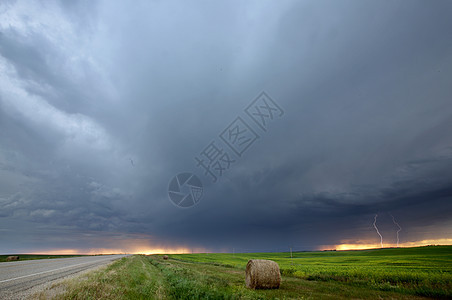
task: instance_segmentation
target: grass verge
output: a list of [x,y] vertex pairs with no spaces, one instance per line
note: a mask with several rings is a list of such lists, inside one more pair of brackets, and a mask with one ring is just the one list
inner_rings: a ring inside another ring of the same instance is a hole
[[[52,286],[48,289],[35,296],[39,299],[166,299],[166,293],[162,279],[158,276],[158,272],[155,268],[144,256],[138,255],[126,257],[116,261],[105,268],[91,272],[74,279],[64,281]],[[55,289],[58,293],[52,293]]]

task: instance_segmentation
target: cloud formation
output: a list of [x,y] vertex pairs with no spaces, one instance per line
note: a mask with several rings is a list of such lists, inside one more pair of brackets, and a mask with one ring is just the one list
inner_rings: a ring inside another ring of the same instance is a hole
[[[235,249],[280,250],[292,245],[304,250],[349,241],[379,241],[372,227],[373,217],[378,212],[383,236],[395,240],[396,229],[389,214],[393,214],[404,229],[400,236],[401,242],[451,238],[452,158],[452,85],[451,2],[293,1],[162,2],[137,1],[133,5],[98,1],[29,3],[25,1],[7,1],[0,4],[0,253],[45,249],[89,249],[112,248],[120,240],[156,248],[200,248],[215,251]],[[264,89],[285,111],[284,116],[272,123],[267,132],[254,128],[261,138],[214,184],[193,159],[238,116],[245,116],[243,109]],[[179,172],[195,172],[204,183],[204,195],[200,203],[191,209],[177,209],[167,198],[168,181]]]

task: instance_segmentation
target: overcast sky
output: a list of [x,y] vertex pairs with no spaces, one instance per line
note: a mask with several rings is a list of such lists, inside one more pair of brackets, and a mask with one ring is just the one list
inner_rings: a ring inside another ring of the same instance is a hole
[[[310,250],[344,243],[379,244],[380,239],[373,227],[375,213],[384,244],[395,245],[397,228],[390,215],[401,225],[400,244],[439,240],[452,243],[452,4],[451,0],[355,1],[133,1],[133,5],[114,1],[2,1],[0,5],[0,253],[76,250],[81,251],[134,251],[159,248],[222,251],[285,251],[291,246],[299,250]],[[168,184],[177,173],[192,172],[202,181],[204,195],[194,207],[180,209],[168,197]],[[238,116],[258,138],[239,156],[226,146],[220,135]],[[195,160],[212,141],[235,161],[214,181]],[[265,131],[244,111],[263,90],[282,109],[266,120]]]

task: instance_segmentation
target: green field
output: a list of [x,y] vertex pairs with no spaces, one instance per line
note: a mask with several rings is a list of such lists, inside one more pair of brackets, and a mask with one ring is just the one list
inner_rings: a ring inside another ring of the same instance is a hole
[[32,260],[41,259],[60,258],[66,258],[82,256],[84,255],[44,255],[24,254],[10,254],[8,255],[0,255],[0,262],[6,262],[6,258],[9,256],[19,256],[20,258],[20,260]]
[[[170,255],[170,260],[163,260],[161,255],[136,255],[121,259],[104,269],[58,285],[54,288],[65,291],[56,298],[63,299],[351,299],[420,299],[425,297],[440,298],[452,298],[452,246],[432,246],[430,247],[358,251],[296,252],[291,260],[289,253],[199,254]],[[279,290],[250,290],[245,287],[244,278],[244,269],[249,258],[262,258],[275,260],[280,266],[284,277]],[[46,293],[42,292],[38,298],[47,299]]]
[[372,289],[386,291],[395,291],[408,294],[435,297],[452,297],[452,246],[428,246],[426,247],[379,249],[372,250],[350,251],[294,252],[291,260],[290,253],[245,253],[232,255],[228,254],[217,254],[171,255],[171,258],[186,261],[226,266],[235,268],[244,269],[248,260],[252,258],[270,259],[276,261],[279,265],[283,275],[314,281],[329,281],[340,282],[346,285],[363,286]]

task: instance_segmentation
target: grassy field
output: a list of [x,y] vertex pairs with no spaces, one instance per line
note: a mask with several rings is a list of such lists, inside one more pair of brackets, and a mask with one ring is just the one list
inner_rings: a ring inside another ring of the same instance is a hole
[[66,258],[82,256],[84,255],[42,255],[22,254],[10,254],[8,255],[0,255],[0,262],[6,262],[6,258],[9,256],[19,256],[20,258],[20,260],[32,260],[41,259],[60,258]]
[[381,249],[352,251],[294,252],[292,260],[289,253],[245,253],[232,255],[228,254],[217,254],[171,255],[171,258],[186,261],[209,264],[227,266],[235,268],[244,269],[248,260],[252,258],[272,259],[279,264],[283,275],[314,281],[333,282],[339,282],[351,286],[359,286],[382,291],[394,291],[406,294],[434,297],[452,297],[452,246],[428,246],[426,247]]
[[[170,255],[170,260],[164,260],[158,255],[147,256],[137,255],[119,260],[104,269],[88,274],[78,279],[60,283],[52,288],[63,291],[57,295],[56,299],[351,299],[422,299],[423,297],[448,298],[452,297],[452,267],[451,254],[452,246],[421,247],[420,248],[330,252],[311,252],[293,253],[293,263],[288,253],[230,254],[202,254]],[[277,261],[281,267],[284,279],[279,290],[250,290],[245,288],[244,279],[245,266],[249,258],[265,258]],[[38,298],[47,299],[49,291],[44,291]]]

